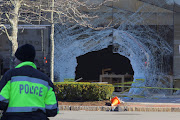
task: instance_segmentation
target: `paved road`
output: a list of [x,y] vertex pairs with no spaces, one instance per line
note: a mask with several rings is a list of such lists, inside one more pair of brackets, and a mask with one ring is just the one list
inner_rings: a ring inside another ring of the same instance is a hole
[[50,120],[180,120],[180,113],[178,112],[109,112],[91,111],[62,111],[54,118],[50,118]]

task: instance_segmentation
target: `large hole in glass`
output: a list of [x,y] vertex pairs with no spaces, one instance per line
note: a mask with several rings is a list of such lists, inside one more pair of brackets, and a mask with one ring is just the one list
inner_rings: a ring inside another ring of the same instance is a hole
[[[76,79],[83,78],[82,82],[83,81],[95,82],[99,82],[99,78],[102,73],[103,75],[103,69],[105,74],[126,75],[125,74],[135,75],[134,74],[134,72],[130,63],[130,60],[124,56],[121,55],[117,53],[113,53],[112,50],[112,46],[108,46],[110,47],[97,51],[90,52],[84,55],[82,55],[76,58],[77,60],[78,65],[77,65],[75,74],[76,74],[75,80]],[[106,71],[105,70],[106,69],[107,69],[110,68],[110,70]]]

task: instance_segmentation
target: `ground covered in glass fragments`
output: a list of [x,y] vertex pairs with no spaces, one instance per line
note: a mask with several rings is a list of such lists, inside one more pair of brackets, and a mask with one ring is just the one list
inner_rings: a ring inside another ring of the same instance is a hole
[[105,100],[101,101],[92,101],[78,102],[71,102],[63,101],[59,101],[59,105],[63,105],[76,106],[110,106],[111,104],[110,100]]
[[[158,96],[151,98],[138,98],[134,97],[136,98],[128,97],[121,97],[120,99],[126,103],[130,104],[131,103],[173,103],[180,104],[180,95],[172,95],[170,96]],[[71,102],[63,101],[59,101],[59,105],[63,105],[76,106],[111,106],[111,101],[109,100],[105,100],[101,101],[93,101],[77,102]]]

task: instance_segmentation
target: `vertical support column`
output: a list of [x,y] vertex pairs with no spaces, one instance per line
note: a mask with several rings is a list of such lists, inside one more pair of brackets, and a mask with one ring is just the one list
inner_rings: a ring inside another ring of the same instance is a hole
[[[169,75],[170,87],[170,88],[173,88],[173,76],[171,75]],[[173,94],[173,90],[171,89],[170,94],[172,95]]]
[[179,86],[180,84],[180,12],[174,12],[174,49],[173,64],[173,72],[174,78],[176,81],[176,85]]
[[[124,83],[124,78],[125,78],[123,74],[122,76],[122,83]],[[122,93],[124,90],[124,84],[122,84],[123,88],[122,86]]]
[[110,77],[110,84],[113,84],[113,79],[114,78]]
[[101,74],[99,80],[100,78],[100,82],[102,82],[102,76]]

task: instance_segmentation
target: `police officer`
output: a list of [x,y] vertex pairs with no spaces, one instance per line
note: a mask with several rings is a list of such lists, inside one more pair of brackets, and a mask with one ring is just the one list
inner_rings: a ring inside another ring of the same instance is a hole
[[58,104],[55,96],[54,87],[52,83],[48,77],[43,73],[37,70],[36,65],[33,63],[35,58],[35,53],[36,55],[35,49],[32,45],[28,44],[26,44],[18,48],[15,54],[15,61],[18,65],[13,69],[11,69],[5,73],[1,81],[0,82],[0,110],[4,111],[2,118],[2,120],[48,120],[48,117],[52,117],[57,115],[58,109]]

